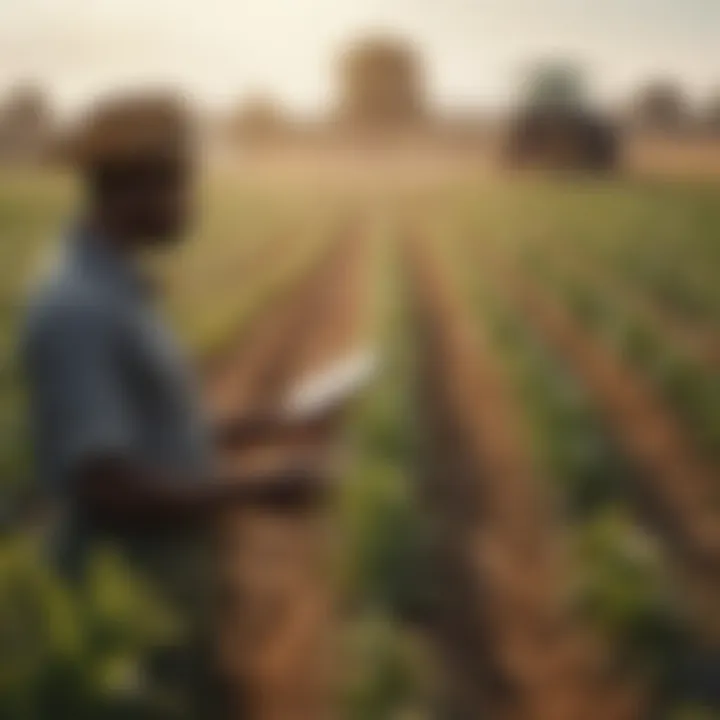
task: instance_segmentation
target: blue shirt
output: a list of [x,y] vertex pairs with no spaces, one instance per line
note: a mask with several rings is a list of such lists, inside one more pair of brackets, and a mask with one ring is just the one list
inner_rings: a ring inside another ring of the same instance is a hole
[[64,563],[77,561],[87,541],[71,483],[76,470],[87,458],[102,455],[119,456],[144,467],[160,471],[179,482],[192,482],[206,474],[210,460],[208,435],[194,379],[180,348],[155,307],[143,281],[127,258],[100,239],[79,232],[69,239],[64,256],[33,297],[28,313],[23,346],[23,357],[28,379],[37,471],[41,484],[60,510],[60,532],[56,546]]

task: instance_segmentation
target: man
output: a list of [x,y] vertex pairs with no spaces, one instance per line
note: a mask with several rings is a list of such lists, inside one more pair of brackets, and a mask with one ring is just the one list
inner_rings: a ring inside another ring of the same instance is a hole
[[173,243],[181,238],[190,220],[194,163],[190,122],[184,107],[172,98],[145,96],[110,102],[98,107],[85,118],[70,144],[71,157],[83,181],[84,202],[76,224],[69,233],[61,261],[36,294],[29,309],[24,346],[40,478],[60,512],[55,548],[61,568],[70,576],[81,580],[88,546],[95,539],[110,538],[162,584],[170,568],[180,566],[181,581],[190,592],[201,585],[182,549],[220,508],[232,503],[277,508],[313,502],[324,495],[316,473],[302,462],[256,477],[213,477],[212,437],[235,443],[289,430],[264,418],[248,423],[240,419],[213,431],[206,429],[193,379],[182,354],[153,304],[150,291],[137,266],[137,255],[150,246]]

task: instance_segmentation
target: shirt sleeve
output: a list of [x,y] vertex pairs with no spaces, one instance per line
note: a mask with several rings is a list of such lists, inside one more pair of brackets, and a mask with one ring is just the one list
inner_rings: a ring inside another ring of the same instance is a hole
[[56,308],[35,330],[33,340],[28,344],[26,362],[29,378],[31,400],[38,425],[44,441],[43,448],[51,456],[44,459],[55,466],[57,476],[67,479],[89,458],[108,455],[126,457],[134,455],[133,419],[121,362],[118,321],[98,307],[80,305]]

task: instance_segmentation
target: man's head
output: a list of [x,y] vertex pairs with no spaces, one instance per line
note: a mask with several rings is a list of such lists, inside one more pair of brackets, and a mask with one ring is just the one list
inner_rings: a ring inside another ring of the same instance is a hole
[[71,145],[72,160],[81,173],[86,186],[90,214],[118,241],[130,246],[144,246],[174,241],[181,237],[189,222],[191,211],[195,160],[190,115],[184,104],[169,96],[146,95],[117,99],[100,104],[91,110],[81,123]]

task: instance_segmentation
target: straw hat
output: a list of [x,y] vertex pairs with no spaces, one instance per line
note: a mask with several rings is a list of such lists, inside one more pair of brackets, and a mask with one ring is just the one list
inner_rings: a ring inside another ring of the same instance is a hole
[[94,105],[69,132],[62,144],[61,157],[66,161],[80,167],[87,167],[126,161],[160,158],[176,158],[185,156],[190,152],[192,140],[192,125],[191,114],[186,103],[176,96],[169,94],[138,94],[113,98]]

